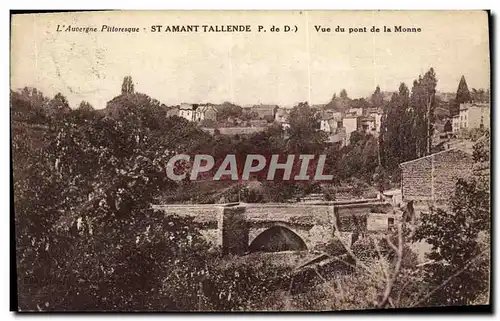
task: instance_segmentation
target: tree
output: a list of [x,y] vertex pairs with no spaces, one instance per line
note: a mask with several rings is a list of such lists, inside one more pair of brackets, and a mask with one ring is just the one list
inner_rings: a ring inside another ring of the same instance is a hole
[[134,92],[134,85],[131,76],[125,76],[123,80],[121,92],[122,95],[126,95],[133,94]]
[[29,87],[25,87],[19,91],[11,91],[10,96],[10,101],[12,117],[13,120],[25,121],[32,123],[44,123],[46,119],[47,106],[49,99],[44,96],[43,93],[34,88]]
[[371,97],[371,103],[373,107],[381,107],[383,104],[383,96],[381,92],[380,88],[377,84],[377,86],[374,92]]
[[91,104],[86,101],[82,101],[77,109],[72,111],[72,113],[75,119],[75,122],[84,121],[90,121],[94,119],[98,116]]
[[350,106],[350,100],[345,89],[343,89],[338,97],[336,93],[335,92],[333,96],[332,97],[331,101],[325,106],[325,109],[333,109],[339,111],[346,111]]
[[257,112],[251,110],[245,109],[242,113],[240,117],[242,120],[246,121],[259,119],[259,116]]
[[410,119],[410,115],[407,111],[409,107],[409,91],[407,86],[401,82],[398,93],[394,93],[389,104],[386,112],[381,119],[381,132],[379,136],[379,141],[381,152],[381,161],[383,165],[388,171],[392,172],[398,169],[398,165],[408,157],[408,145],[411,141],[406,139],[411,139],[412,129],[412,119]]
[[450,111],[452,115],[456,115],[460,112],[459,111],[460,104],[469,102],[472,100],[465,77],[462,75],[458,86],[456,95],[455,99],[455,103],[452,107],[454,109]]
[[221,106],[217,108],[216,120],[225,121],[229,118],[240,118],[243,114],[243,109],[242,107],[229,102],[224,102]]
[[358,99],[354,99],[349,101],[349,107],[352,108],[360,108],[364,111],[366,111],[371,106],[369,102],[365,99],[364,98],[360,98]]
[[[489,247],[489,191],[475,181],[469,181],[461,179],[457,182],[455,194],[451,201],[451,207],[449,211],[438,209],[422,216],[422,222],[415,235],[415,240],[424,240],[431,245],[432,249],[427,257],[435,262],[426,268],[426,278],[432,287],[436,289],[427,299],[424,305],[461,305],[470,304],[481,294],[488,291],[489,275],[488,251]],[[481,234],[487,236],[481,238]]]
[[377,139],[372,135],[357,131],[350,133],[350,140],[349,145],[343,147],[340,151],[341,156],[339,160],[338,170],[339,176],[343,179],[348,179],[354,177],[365,180],[367,182],[371,182],[376,168],[378,165],[378,152]]
[[289,137],[287,143],[287,149],[290,154],[317,154],[325,148],[326,133],[317,130],[320,118],[320,115],[311,108],[307,102],[300,103],[290,111],[288,119],[289,127],[287,130]]
[[66,97],[60,93],[59,93],[55,95],[53,99],[48,102],[47,111],[48,116],[53,119],[61,119],[65,117],[71,112],[71,107],[70,109],[69,104]]
[[18,254],[20,308],[24,310],[126,310],[191,309],[197,299],[198,279],[209,260],[201,258],[207,250],[192,221],[153,212],[149,206],[166,189],[175,189],[177,184],[166,177],[165,166],[170,156],[178,150],[188,153],[199,144],[207,144],[200,136],[211,137],[177,117],[157,118],[155,101],[144,95],[127,95],[130,100],[124,99],[123,113],[116,118],[106,117],[90,122],[73,122],[71,117],[46,129],[42,144],[35,145],[41,150],[34,150],[25,134],[16,135],[13,145],[16,223]]
[[79,106],[78,109],[79,110],[89,112],[94,111],[94,109],[92,105],[86,101],[82,101]]
[[470,94],[471,100],[476,103],[484,103],[489,102],[489,91],[486,91],[483,89],[482,88],[478,89],[473,88]]
[[419,76],[418,80],[415,80],[413,86],[410,98],[410,104],[414,111],[413,124],[413,133],[415,136],[416,141],[414,146],[417,158],[430,154],[432,145],[432,137],[434,129],[433,124],[435,120],[434,111],[436,104],[435,98],[437,81],[436,75],[433,68],[430,68],[423,76]]

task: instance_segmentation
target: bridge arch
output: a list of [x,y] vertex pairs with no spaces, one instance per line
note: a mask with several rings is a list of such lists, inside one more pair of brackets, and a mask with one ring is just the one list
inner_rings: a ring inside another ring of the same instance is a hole
[[282,225],[275,225],[260,233],[249,245],[249,252],[269,252],[292,251],[300,251],[307,250],[307,246],[303,239],[292,230]]

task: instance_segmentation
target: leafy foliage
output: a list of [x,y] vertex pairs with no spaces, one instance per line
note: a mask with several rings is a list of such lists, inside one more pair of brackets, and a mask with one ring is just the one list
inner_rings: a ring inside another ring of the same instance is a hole
[[[121,105],[114,118],[97,116],[87,105],[77,110],[63,121],[55,118],[46,126],[41,128],[44,132],[43,138],[34,146],[28,143],[35,143],[32,125],[17,124],[13,142],[17,247],[19,279],[20,308],[31,310],[43,309],[130,310],[138,309],[145,310],[186,308],[187,300],[183,300],[185,292],[203,270],[207,247],[191,221],[151,212],[149,205],[164,189],[175,188],[175,183],[167,179],[164,166],[169,155],[175,151],[193,149],[204,141],[195,139],[205,133],[177,119],[158,118],[162,111],[154,101],[141,93],[120,98]],[[183,276],[178,287],[184,290],[175,293],[175,287],[164,289],[164,283],[171,273]],[[184,140],[184,144],[179,144],[176,135],[193,136],[193,141]],[[58,95],[55,100],[63,106],[64,99]],[[165,135],[165,130],[174,136]]]
[[476,103],[489,103],[490,101],[490,93],[489,89],[485,90],[481,88],[480,89],[472,88],[471,92],[470,93],[471,100]]
[[[224,102],[217,110],[216,119],[219,120],[226,120],[229,118],[237,118],[242,116],[243,114],[243,108],[234,104],[228,102]],[[246,113],[246,115],[252,115],[247,113]]]
[[325,145],[326,136],[324,132],[317,130],[317,125],[319,122],[319,115],[306,103],[300,103],[290,111],[288,119],[289,125],[290,125],[287,131],[289,137],[287,141],[287,151],[291,154],[316,154],[320,151],[322,151]]

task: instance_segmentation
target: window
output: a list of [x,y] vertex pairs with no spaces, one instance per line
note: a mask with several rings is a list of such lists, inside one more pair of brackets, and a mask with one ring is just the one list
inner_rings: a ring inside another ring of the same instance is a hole
[[389,230],[393,230],[394,228],[394,218],[388,218],[388,228]]

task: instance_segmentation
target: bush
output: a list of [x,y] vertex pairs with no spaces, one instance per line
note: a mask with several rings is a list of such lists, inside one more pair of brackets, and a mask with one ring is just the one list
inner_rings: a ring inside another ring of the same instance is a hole
[[[392,247],[389,244],[385,238],[375,238],[375,240],[370,237],[364,237],[357,240],[352,246],[353,254],[362,261],[369,261],[378,258],[378,253],[374,242],[377,241],[378,248],[380,255],[390,262],[394,262],[396,253]],[[404,244],[403,249],[402,262],[401,264],[402,268],[415,268],[418,263],[418,255],[411,248],[409,244]],[[397,236],[392,236],[391,240],[394,245],[398,246]]]
[[376,257],[377,255],[376,249],[372,239],[369,237],[363,237],[354,242],[354,243],[351,248],[354,255],[359,259],[363,261],[371,260],[372,259]]
[[259,254],[254,254],[251,259],[243,257],[230,257],[212,261],[208,270],[206,277],[203,282],[204,310],[227,311],[238,311],[259,309],[259,307],[277,292],[288,287],[291,280],[291,267],[282,264],[270,262],[265,256],[259,256]]

